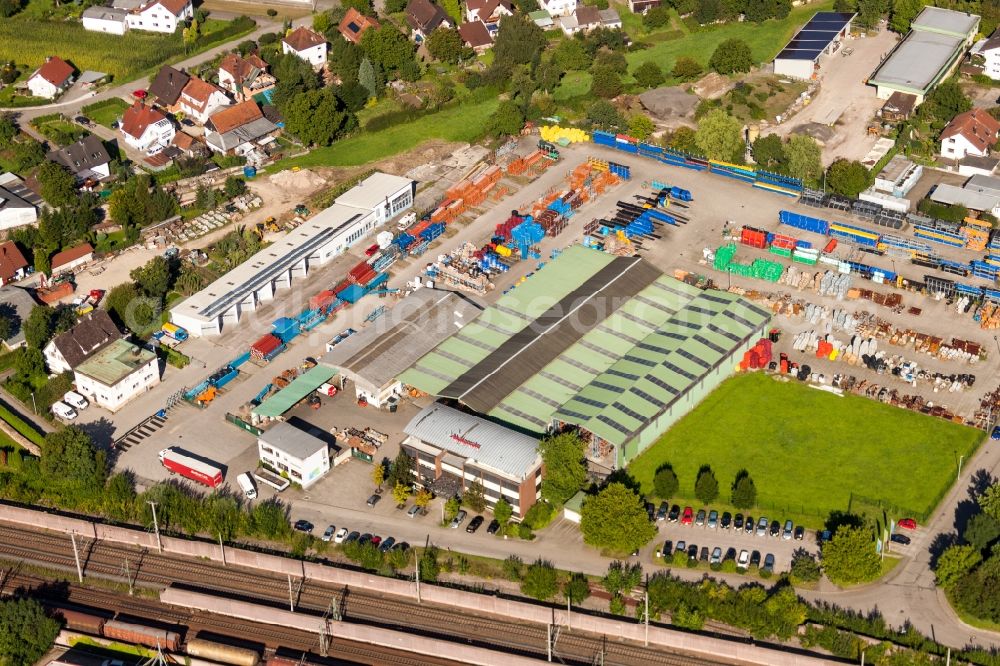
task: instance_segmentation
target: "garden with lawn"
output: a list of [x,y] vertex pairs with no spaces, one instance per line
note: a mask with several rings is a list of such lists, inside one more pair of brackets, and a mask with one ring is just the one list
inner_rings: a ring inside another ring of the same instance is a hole
[[758,508],[824,519],[832,510],[846,511],[854,498],[855,504],[881,502],[886,509],[924,520],[955,480],[960,455],[967,461],[985,437],[982,431],[852,395],[838,396],[791,381],[782,381],[758,372],[729,379],[643,453],[628,468],[646,494],[654,494],[653,476],[664,463],[672,466],[680,482],[678,498],[695,499],[694,484],[700,467],[709,464],[720,484],[720,501],[728,502],[730,485],[738,472],[745,469],[756,483]]
[[129,106],[125,100],[116,97],[97,102],[83,107],[81,113],[93,122],[108,128],[112,128],[112,124],[118,120]]

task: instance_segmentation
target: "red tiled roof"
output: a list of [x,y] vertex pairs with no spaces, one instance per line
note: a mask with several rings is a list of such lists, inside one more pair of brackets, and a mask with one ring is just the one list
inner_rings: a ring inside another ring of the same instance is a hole
[[986,152],[995,143],[1000,132],[1000,123],[989,114],[981,109],[974,109],[958,115],[946,126],[941,135],[942,140],[960,135],[976,148],[978,152]]
[[61,87],[72,75],[74,71],[73,67],[58,57],[52,55],[39,69],[34,76],[40,76],[45,80],[57,87]]
[[207,103],[211,95],[215,92],[223,92],[218,87],[197,77],[192,77],[182,91],[182,94],[187,96],[202,104]]
[[480,20],[464,23],[457,29],[463,41],[469,46],[474,49],[480,47],[491,45],[493,41],[484,23]]
[[157,4],[161,5],[176,17],[181,16],[187,6],[190,4],[191,0],[155,0],[144,7],[140,8],[140,11],[143,11],[147,8]]
[[317,33],[305,27],[299,27],[283,39],[283,42],[295,51],[300,52],[312,47],[322,44],[326,42],[325,38]]
[[267,71],[268,65],[264,61],[255,54],[251,54],[244,58],[235,53],[230,53],[223,58],[220,64],[220,69],[229,73],[232,77],[238,81],[243,81],[251,75],[254,69],[262,71]]
[[362,35],[367,29],[380,27],[379,22],[373,18],[362,15],[356,8],[352,7],[348,10],[344,18],[339,25],[339,31],[345,38],[354,43],[358,43]]
[[15,243],[10,240],[0,244],[0,278],[5,282],[11,280],[17,271],[28,266],[27,262]]
[[50,263],[52,269],[54,270],[59,267],[79,259],[93,252],[93,247],[88,243],[81,245],[62,251],[53,256]]
[[246,101],[224,109],[217,112],[210,117],[208,122],[212,125],[219,134],[223,134],[241,126],[263,117],[261,110],[253,100]]
[[185,132],[176,132],[171,143],[175,146],[182,150],[187,151],[191,149],[195,142],[194,138]]
[[137,101],[128,109],[124,112],[121,127],[122,131],[132,137],[139,138],[142,136],[148,126],[165,119],[165,115],[151,106],[147,106],[140,101]]

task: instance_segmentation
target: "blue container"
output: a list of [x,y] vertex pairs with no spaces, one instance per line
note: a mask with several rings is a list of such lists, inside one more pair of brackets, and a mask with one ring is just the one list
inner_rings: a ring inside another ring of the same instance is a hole
[[248,165],[243,168],[243,173],[245,178],[249,180],[255,178],[256,174],[256,167]]

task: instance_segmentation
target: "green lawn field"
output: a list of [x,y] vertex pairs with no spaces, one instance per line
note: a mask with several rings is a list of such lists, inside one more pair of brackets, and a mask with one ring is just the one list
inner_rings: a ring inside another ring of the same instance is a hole
[[129,104],[120,98],[112,98],[100,101],[82,108],[81,113],[92,121],[105,127],[111,128],[113,122],[117,121],[129,106]]
[[482,102],[467,104],[435,113],[373,133],[361,133],[327,147],[315,149],[300,157],[281,160],[267,169],[272,173],[293,167],[336,166],[355,166],[379,160],[410,149],[429,139],[469,142],[479,138],[482,134],[486,121],[499,104],[496,98]]
[[680,482],[680,496],[693,499],[695,478],[700,465],[710,465],[719,481],[721,502],[729,502],[731,484],[738,471],[746,468],[755,482],[760,508],[822,517],[832,510],[847,510],[852,493],[892,504],[918,518],[928,514],[955,478],[960,455],[967,460],[985,436],[981,431],[851,395],[840,397],[793,382],[780,382],[765,374],[754,373],[729,379],[630,465],[629,471],[641,483],[644,492],[653,494],[652,476],[661,464],[671,463]]

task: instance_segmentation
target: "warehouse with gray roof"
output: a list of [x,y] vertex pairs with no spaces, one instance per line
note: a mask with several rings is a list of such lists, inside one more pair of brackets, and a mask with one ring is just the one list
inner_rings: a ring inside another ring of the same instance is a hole
[[697,288],[665,275],[642,258],[613,256],[575,245],[420,359],[400,377],[402,382],[432,395],[454,401],[491,420],[525,431],[541,434],[569,426],[580,429],[592,443],[589,456],[594,463],[610,469],[624,467],[733,372],[741,356],[762,337],[771,313],[731,293]]

